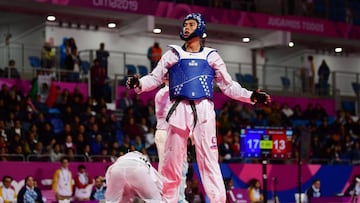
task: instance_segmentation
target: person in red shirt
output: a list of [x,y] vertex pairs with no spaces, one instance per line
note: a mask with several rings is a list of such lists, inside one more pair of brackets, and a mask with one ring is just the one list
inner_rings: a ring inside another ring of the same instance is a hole
[[82,164],[78,166],[78,173],[75,177],[74,179],[75,183],[75,194],[74,196],[76,200],[89,200],[92,191],[92,187],[88,187],[91,186],[93,184],[93,180],[91,176],[86,172],[86,168],[85,165]]
[[156,66],[157,64],[160,60],[162,55],[162,51],[161,47],[160,47],[158,42],[155,42],[153,46],[151,46],[148,50],[147,56],[150,61],[151,70],[153,70]]
[[91,88],[92,96],[97,99],[102,98],[105,96],[105,92],[106,78],[107,78],[106,74],[106,70],[105,68],[100,66],[100,63],[98,59],[96,59],[92,62],[94,63],[92,67],[91,68]]

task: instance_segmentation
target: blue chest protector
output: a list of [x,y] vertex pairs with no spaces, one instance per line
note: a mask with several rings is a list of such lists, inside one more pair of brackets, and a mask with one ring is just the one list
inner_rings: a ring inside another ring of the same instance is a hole
[[207,58],[211,52],[216,51],[215,49],[205,48],[199,53],[192,53],[184,51],[181,47],[174,45],[170,45],[177,53],[179,56],[179,61],[173,66],[169,69],[169,77],[170,99],[177,99],[196,100],[204,98],[213,99],[213,81],[215,73],[208,63]]

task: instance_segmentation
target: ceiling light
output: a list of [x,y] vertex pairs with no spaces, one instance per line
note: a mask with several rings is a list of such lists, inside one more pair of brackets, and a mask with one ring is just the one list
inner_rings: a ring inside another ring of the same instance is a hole
[[290,41],[288,44],[289,47],[293,47],[294,46],[294,42]]
[[108,23],[107,27],[108,25],[108,28],[115,28],[116,27],[116,23]]
[[335,52],[338,53],[342,52],[342,48],[341,47],[337,47],[336,49],[335,47]]
[[161,33],[162,30],[159,28],[154,28],[153,31],[153,33],[157,34]]
[[250,38],[246,37],[243,37],[245,38],[242,38],[242,42],[246,43],[250,42]]
[[56,19],[56,17],[52,15],[48,15],[50,16],[47,16],[47,20],[50,21],[55,21]]

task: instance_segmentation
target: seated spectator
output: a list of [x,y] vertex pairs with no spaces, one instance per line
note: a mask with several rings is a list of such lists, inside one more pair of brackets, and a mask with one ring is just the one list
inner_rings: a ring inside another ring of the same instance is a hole
[[32,176],[27,176],[25,179],[25,184],[20,190],[17,197],[17,203],[43,203],[43,200],[41,191],[39,188],[35,186],[35,181]]
[[119,150],[119,156],[121,156],[125,154],[130,151],[130,140],[129,136],[125,135],[123,141],[124,142],[120,145]]
[[45,154],[45,149],[42,142],[41,143],[40,141],[35,144],[35,147],[31,154],[32,157],[31,160],[36,161],[41,161],[45,162],[46,161],[50,161],[50,158],[48,156],[44,156]]
[[250,105],[243,105],[243,108],[241,112],[240,110],[240,113],[242,120],[249,122],[253,121],[256,117],[256,112],[255,114],[254,108],[250,107]]
[[43,104],[45,104],[47,100],[49,93],[49,84],[44,82],[44,84],[43,82],[40,86],[40,90],[39,88],[38,94],[40,98],[40,102]]
[[106,185],[104,184],[105,182],[104,177],[100,176],[96,176],[95,179],[95,186],[90,196],[90,200],[99,200],[97,201],[105,200]]
[[359,163],[360,163],[360,140],[356,140],[358,141],[355,141],[354,145],[351,151],[350,156],[351,159],[354,164]]
[[132,99],[129,93],[129,90],[126,89],[122,94],[120,99],[119,100],[117,105],[120,110],[124,111],[129,107],[133,105],[133,97]]
[[106,147],[102,147],[99,154],[95,157],[93,159],[94,162],[101,162],[105,163],[108,162],[112,162],[112,159],[108,152],[108,148]]
[[55,139],[54,138],[51,142],[50,146],[49,144],[50,149],[49,150],[50,159],[53,163],[54,162],[60,161],[61,157],[63,157],[64,153],[63,155],[63,152],[61,148],[61,146],[58,142],[57,144]]
[[307,203],[311,203],[312,198],[317,198],[321,196],[320,187],[320,181],[319,179],[315,179],[313,182],[311,187],[306,190],[307,202]]
[[81,201],[90,199],[91,191],[91,190],[87,187],[93,183],[93,180],[91,176],[87,173],[85,165],[81,164],[78,167],[78,173],[75,177],[74,179],[75,185],[75,194],[74,196],[76,200],[80,200]]
[[232,131],[230,130],[228,130],[226,134],[223,137],[223,141],[220,145],[219,143],[219,150],[220,160],[223,162],[230,162],[232,160],[233,156],[233,152],[231,147],[233,142]]
[[41,125],[39,130],[38,137],[38,141],[44,142],[43,143],[46,148],[49,144],[50,144],[53,139],[55,139],[55,133],[53,131],[53,125],[49,122],[47,121]]
[[12,203],[16,202],[17,194],[15,189],[11,184],[13,180],[14,179],[10,176],[6,175],[2,178],[2,186],[0,186],[0,202],[1,200],[5,203]]
[[343,163],[346,159],[345,154],[343,152],[342,146],[339,144],[334,144],[331,151],[330,152],[330,158],[332,162],[332,163],[339,164]]
[[83,161],[84,159],[80,157],[77,157],[77,156],[72,148],[69,148],[65,150],[65,155],[68,159],[69,161],[74,162]]
[[302,119],[304,118],[303,116],[303,112],[301,106],[297,104],[297,106],[296,104],[293,108],[293,116],[292,114],[291,119],[296,119],[294,120],[298,119]]
[[323,106],[322,107],[320,103],[316,103],[315,106],[312,111],[313,111],[312,114],[313,114],[312,118],[317,120],[321,120],[326,119],[328,115],[324,107]]
[[283,104],[281,108],[282,113],[287,117],[285,118],[289,118],[288,119],[292,117],[294,113],[293,109],[290,108],[287,104]]
[[17,146],[21,146],[21,148],[24,143],[24,141],[21,136],[17,133],[15,133],[12,138],[8,143],[9,153],[13,153],[12,154],[16,152],[16,148]]
[[267,117],[269,127],[270,126],[276,126],[278,127],[283,125],[284,123],[284,119],[285,115],[282,112],[280,106],[277,102],[273,102],[271,107],[271,111]]
[[77,149],[75,144],[72,139],[72,135],[71,134],[67,134],[65,138],[64,148],[63,146],[64,151],[68,151],[66,150],[71,149],[74,150],[72,151],[76,153],[76,149]]
[[360,175],[356,175],[353,179],[352,182],[345,191],[344,195],[347,196],[355,197],[360,195]]
[[0,147],[3,148],[8,148],[8,142],[6,141],[4,136],[0,136]]
[[34,151],[36,144],[38,141],[36,139],[36,134],[33,132],[29,132],[26,137],[24,145],[24,148],[23,148],[26,155],[30,154]]
[[9,160],[7,155],[8,153],[7,148],[5,147],[0,147],[0,161],[8,161]]
[[303,111],[303,118],[306,119],[313,119],[315,115],[314,114],[314,108],[312,103],[308,103],[306,107]]
[[96,135],[94,140],[92,140],[91,145],[91,153],[94,155],[99,155],[101,152],[102,147],[103,149],[104,143],[103,136],[99,133],[97,134]]
[[239,157],[240,155],[240,136],[239,132],[235,131],[234,133],[233,131],[233,141],[231,145],[231,147],[234,159],[235,157]]
[[200,187],[199,183],[197,179],[188,179],[187,182],[187,187],[185,187],[185,192],[186,200],[188,200],[190,202],[205,202],[205,198],[200,189]]
[[5,67],[3,71],[3,75],[2,73],[1,77],[6,78],[19,79],[21,78],[19,73],[15,65],[15,60],[10,59],[8,63],[8,67]]
[[234,189],[234,187],[233,182],[231,178],[224,178],[224,182],[226,191],[230,191],[230,190]]
[[143,139],[138,135],[136,136],[135,137],[134,143],[135,149],[136,151],[140,151],[144,148]]
[[154,127],[150,127],[148,132],[146,133],[144,137],[145,139],[145,148],[149,151],[153,151],[155,150],[156,152],[155,137],[155,131]]
[[263,202],[263,196],[260,185],[260,181],[256,179],[251,179],[253,180],[250,180],[248,188],[249,194],[249,198],[251,203],[259,203]]
[[91,152],[91,148],[90,144],[85,144],[82,151],[83,151],[82,155],[84,156],[86,161],[88,162],[92,162],[93,161],[91,155],[92,155]]
[[17,145],[14,150],[14,154],[13,152],[14,156],[10,159],[13,161],[24,161],[25,159],[25,153],[22,145]]
[[313,135],[311,139],[311,150],[310,148],[311,158],[314,159],[320,159],[325,157],[324,154],[324,150],[325,150],[322,142],[320,142],[319,137],[318,135]]
[[263,112],[259,112],[258,111],[257,116],[253,121],[254,122],[252,122],[254,126],[265,126],[267,125],[267,121]]
[[128,135],[132,142],[133,141],[134,141],[136,136],[139,135],[142,137],[143,137],[144,133],[143,128],[140,127],[136,122],[135,117],[129,117],[129,119],[127,121],[125,126],[124,127],[123,131],[125,135]]

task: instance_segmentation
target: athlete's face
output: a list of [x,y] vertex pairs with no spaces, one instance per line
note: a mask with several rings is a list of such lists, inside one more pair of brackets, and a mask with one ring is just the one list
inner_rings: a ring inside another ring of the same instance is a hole
[[190,20],[186,20],[183,25],[183,28],[184,38],[188,38],[192,32],[193,33],[197,28],[197,21],[193,19],[188,19]]
[[320,181],[316,181],[314,184],[314,187],[318,189],[320,189]]

